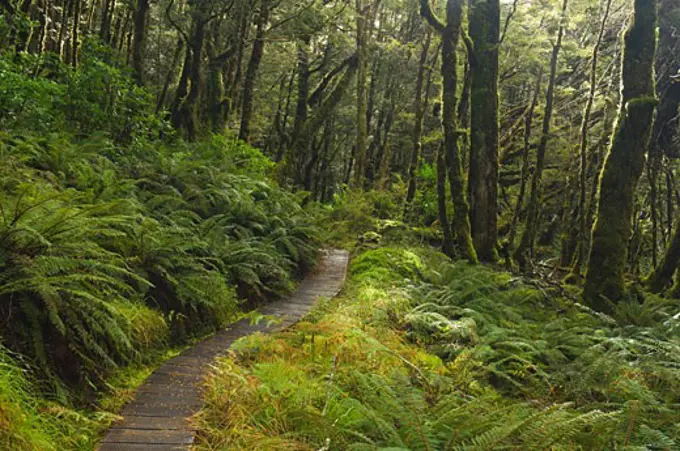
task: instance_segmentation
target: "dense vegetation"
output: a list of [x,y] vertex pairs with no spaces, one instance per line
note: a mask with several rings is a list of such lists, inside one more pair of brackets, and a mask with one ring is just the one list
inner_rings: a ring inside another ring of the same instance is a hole
[[247,339],[212,375],[206,407],[197,420],[204,448],[281,449],[673,449],[680,447],[678,408],[680,253],[678,170],[680,85],[680,8],[676,0],[129,0],[0,0],[0,449],[89,449],[134,388],[160,361],[260,305],[287,294],[314,266],[323,244],[351,248],[356,258],[344,298],[324,305],[308,321],[283,335]]
[[[318,234],[295,196],[285,192],[267,177],[274,165],[257,150],[235,140],[218,136],[191,145],[175,138],[155,139],[165,127],[154,113],[148,94],[122,71],[103,62],[100,48],[88,48],[81,52],[81,68],[74,70],[55,61],[51,78],[35,78],[26,71],[25,61],[2,58],[5,96],[3,107],[9,125],[0,138],[3,162],[0,172],[0,256],[0,309],[3,343],[3,390],[10,398],[2,400],[2,443],[14,448],[36,446],[18,419],[37,408],[29,396],[40,387],[27,388],[23,373],[27,368],[50,398],[64,405],[90,403],[107,391],[107,377],[122,365],[149,363],[169,345],[178,345],[207,334],[235,319],[245,300],[251,307],[291,291],[295,280],[315,265]],[[47,439],[64,440],[59,431],[31,423],[30,415],[24,422]],[[101,89],[116,92],[112,99],[99,96]],[[12,355],[21,355],[21,361],[11,361]]]
[[221,360],[209,379],[206,406],[196,419],[200,440],[198,449],[270,450],[415,450],[582,449],[671,450],[680,447],[679,415],[677,408],[680,355],[677,317],[672,303],[651,297],[645,305],[626,304],[614,318],[603,316],[572,300],[570,294],[546,285],[536,285],[513,275],[463,263],[447,264],[445,256],[424,248],[393,245],[362,251],[352,264],[350,284],[341,298],[322,304],[307,320],[289,331],[271,336],[257,335],[239,340],[232,355]]

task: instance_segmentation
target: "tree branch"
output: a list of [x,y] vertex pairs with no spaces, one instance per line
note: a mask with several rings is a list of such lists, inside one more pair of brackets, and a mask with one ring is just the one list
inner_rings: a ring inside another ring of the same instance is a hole
[[422,17],[426,19],[426,20],[434,29],[440,33],[444,31],[445,25],[435,14],[428,0],[420,0],[420,13]]
[[310,96],[308,100],[308,105],[314,105],[320,102],[323,93],[330,83],[334,77],[338,74],[355,58],[355,54],[347,58],[325,76],[318,86]]
[[8,0],[0,0],[0,6],[1,6],[7,11],[10,16],[14,14],[15,10],[10,1]]
[[499,40],[498,45],[500,46],[503,42],[507,33],[511,20],[516,12],[518,3],[518,0],[514,0],[513,3],[511,10],[508,15],[506,19],[502,33]]
[[171,25],[175,28],[182,37],[187,44],[187,45],[191,47],[191,42],[188,36],[175,20],[171,17],[171,11],[174,5],[174,0],[170,0],[166,9],[166,16]]

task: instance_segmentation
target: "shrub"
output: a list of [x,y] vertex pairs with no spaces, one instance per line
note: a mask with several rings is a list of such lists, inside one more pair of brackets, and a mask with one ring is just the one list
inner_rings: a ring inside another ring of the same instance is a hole
[[290,292],[294,279],[314,267],[318,250],[317,231],[295,197],[286,193],[265,177],[272,165],[256,150],[223,137],[191,145],[169,146],[148,141],[124,149],[104,136],[81,140],[57,133],[38,137],[29,134],[0,137],[2,156],[8,164],[2,166],[2,215],[0,219],[1,313],[17,320],[2,334],[10,348],[30,356],[42,373],[54,382],[67,381],[69,386],[100,386],[105,375],[118,365],[138,359],[141,351],[163,345],[167,338],[177,342],[208,333],[232,320],[239,310],[239,298],[260,302]]

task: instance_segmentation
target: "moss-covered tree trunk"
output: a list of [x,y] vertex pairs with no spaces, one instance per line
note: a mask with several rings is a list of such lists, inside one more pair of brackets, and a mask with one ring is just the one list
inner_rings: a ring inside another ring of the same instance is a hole
[[[315,110],[315,114],[307,120],[299,135],[298,139],[308,143],[315,132],[324,124],[343,98],[356,74],[357,70],[357,57],[355,54],[348,62],[347,69],[334,88]],[[297,141],[292,142],[291,148],[294,149],[297,145]],[[349,170],[351,173],[351,166]]]
[[555,81],[557,72],[557,65],[563,37],[568,0],[563,0],[561,16],[556,40],[553,46],[550,65],[550,70],[541,138],[537,149],[536,160],[536,165],[532,176],[530,197],[527,212],[527,222],[520,243],[513,256],[521,268],[525,268],[533,254],[534,246],[539,227],[540,212],[542,192],[542,176],[545,164],[545,156],[551,132],[551,125],[553,110]]
[[115,7],[115,0],[103,0],[103,7],[101,17],[101,23],[99,33],[100,38],[107,43],[111,43],[111,29],[113,14]]
[[261,0],[259,14],[257,22],[257,29],[255,39],[253,45],[250,59],[247,66],[243,90],[241,114],[241,121],[239,133],[239,140],[248,141],[250,137],[250,130],[253,112],[254,102],[254,93],[262,58],[264,53],[266,29],[269,21],[270,9],[270,0]]
[[496,261],[498,257],[496,248],[498,235],[497,230],[499,155],[499,116],[498,93],[500,27],[500,0],[471,0],[468,13],[469,31],[473,46],[471,58],[471,104],[469,189],[470,195],[472,239],[479,258],[483,261]]
[[673,275],[676,271],[680,262],[680,225],[676,229],[670,244],[660,263],[646,280],[646,284],[650,290],[655,293],[659,293],[667,288],[671,285]]
[[529,174],[529,159],[531,144],[531,137],[533,125],[533,120],[536,108],[538,104],[538,99],[543,73],[543,67],[539,68],[531,103],[524,119],[524,128],[520,188],[513,215],[508,236],[508,248],[513,249],[516,236],[517,226],[519,222],[524,204],[524,200],[526,193],[526,187]]
[[[225,67],[228,61],[234,54],[236,49],[234,46],[230,46],[222,54],[217,54],[213,39],[207,39],[206,48],[207,60],[207,78],[208,80],[206,104],[207,114],[211,127],[212,132],[218,134],[224,133],[226,124],[225,119],[230,106],[227,98],[223,75]],[[211,33],[212,36],[219,36],[219,22],[213,22]]]
[[298,40],[297,85],[297,97],[293,127],[292,137],[292,141],[297,143],[295,148],[291,149],[292,155],[290,155],[288,163],[290,171],[293,176],[295,185],[300,185],[306,176],[302,173],[305,166],[304,162],[308,152],[310,144],[309,140],[305,139],[300,139],[302,131],[308,117],[308,102],[310,90],[309,46],[311,37],[305,36]]
[[143,85],[145,70],[144,66],[145,58],[145,52],[147,36],[147,18],[150,7],[150,0],[136,0],[134,12],[134,44],[132,54],[133,67],[137,83]]
[[412,145],[413,145],[408,172],[408,185],[404,209],[404,218],[408,215],[411,203],[415,197],[417,185],[416,176],[420,154],[422,148],[421,139],[423,124],[424,113],[423,90],[425,78],[427,59],[431,42],[431,31],[428,31],[421,52],[417,77],[416,78],[415,101],[415,111],[414,126],[412,136]]
[[189,85],[190,69],[192,58],[192,53],[191,48],[187,44],[181,73],[171,106],[170,105],[171,121],[174,128],[179,129],[182,125],[182,107],[184,99],[188,93]]
[[635,0],[633,17],[625,34],[622,64],[622,95],[618,121],[610,149],[605,162],[600,183],[598,211],[592,234],[592,239],[583,297],[595,310],[611,312],[611,302],[618,302],[625,293],[624,276],[628,246],[631,235],[631,216],[633,211],[634,191],[645,164],[645,151],[649,142],[656,102],[654,83],[654,61],[656,50],[656,34],[657,12],[656,2],[648,0]]
[[[472,241],[469,214],[469,207],[466,197],[464,177],[459,150],[459,132],[457,128],[457,56],[456,52],[461,32],[462,10],[462,0],[448,0],[446,7],[446,23],[441,22],[434,14],[427,0],[421,0],[421,13],[428,21],[432,27],[440,33],[442,41],[442,96],[443,100],[442,119],[442,124],[444,131],[444,158],[450,185],[450,192],[454,209],[453,226],[457,247],[462,257],[473,263],[477,263],[477,254]],[[448,225],[441,222],[446,236]],[[438,160],[438,166],[442,165],[441,156]],[[438,190],[441,190],[440,181],[438,181]],[[440,205],[440,221],[442,215]]]
[[196,3],[192,11],[192,32],[190,40],[188,44],[191,48],[191,56],[189,68],[189,76],[190,84],[188,93],[181,108],[181,114],[183,127],[186,131],[188,140],[192,141],[196,139],[198,132],[199,119],[198,117],[199,111],[198,104],[201,93],[204,88],[203,59],[205,46],[206,27],[209,14],[209,5],[202,3]]
[[606,25],[609,15],[612,0],[607,0],[598,35],[593,50],[590,75],[590,83],[589,92],[584,109],[580,132],[579,151],[579,198],[576,211],[578,227],[578,231],[577,248],[576,253],[571,271],[572,276],[580,277],[582,266],[587,253],[587,202],[588,188],[587,183],[588,161],[588,133],[592,107],[594,102],[597,85],[597,74],[599,50],[605,30]]
[[73,22],[71,34],[71,62],[72,67],[76,67],[78,62],[79,34],[80,23],[80,19],[82,7],[82,0],[74,0],[75,2],[74,7]]
[[367,53],[366,30],[368,25],[366,20],[367,8],[365,8],[362,0],[355,0],[356,16],[356,43],[357,65],[356,112],[356,132],[355,153],[354,176],[353,185],[357,188],[362,187],[365,170],[366,156],[367,130],[366,116],[367,114]]
[[[676,31],[672,23],[672,19],[675,11],[680,11],[680,6],[669,0],[659,2],[659,43],[658,56],[656,62],[659,83],[657,87],[659,98],[659,105],[655,119],[649,153],[650,186],[653,190],[650,194],[652,198],[656,198],[662,158],[673,154],[673,146],[676,141],[679,124],[678,115],[680,104],[680,80],[674,75],[678,58],[673,53],[676,48]],[[660,292],[671,285],[673,275],[676,271],[680,262],[680,225],[677,225],[669,246],[658,264],[647,279],[647,285],[652,292]],[[666,203],[667,229],[672,231],[673,211],[673,191],[670,171],[667,171],[666,177],[667,195]],[[652,216],[654,223],[658,223],[657,217],[658,213],[656,206],[653,202]],[[652,240],[655,251],[657,242],[656,235],[656,227],[654,227]],[[675,294],[678,280],[673,290]]]
[[453,235],[451,226],[448,215],[446,186],[447,174],[445,149],[443,143],[439,147],[437,152],[436,167],[436,180],[438,215],[439,222],[443,233],[442,252],[451,258],[455,257],[454,256]]

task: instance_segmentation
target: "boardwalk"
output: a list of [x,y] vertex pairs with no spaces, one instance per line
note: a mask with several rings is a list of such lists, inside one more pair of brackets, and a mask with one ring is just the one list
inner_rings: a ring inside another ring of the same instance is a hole
[[188,450],[193,442],[193,432],[188,426],[187,419],[201,408],[201,384],[211,363],[228,349],[235,340],[256,332],[272,332],[294,324],[311,309],[318,297],[333,297],[340,291],[345,279],[349,256],[346,251],[332,251],[323,258],[318,271],[304,280],[297,291],[287,299],[269,305],[262,309],[262,313],[283,319],[279,324],[268,327],[264,324],[252,325],[246,320],[240,321],[167,362],[143,383],[137,391],[136,398],[121,410],[122,421],[113,425],[99,447],[99,451],[133,451]]

